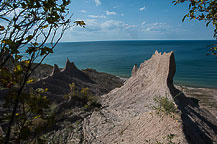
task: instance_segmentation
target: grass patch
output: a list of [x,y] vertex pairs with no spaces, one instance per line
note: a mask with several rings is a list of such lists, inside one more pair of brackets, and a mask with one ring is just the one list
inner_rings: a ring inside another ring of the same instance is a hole
[[148,144],[175,144],[177,143],[173,142],[173,138],[174,139],[176,135],[171,133],[166,136],[162,138],[167,141],[165,142],[164,143],[155,139],[147,139],[144,141]]
[[168,115],[169,114],[176,113],[177,111],[177,109],[173,101],[170,100],[166,97],[156,97],[155,96],[154,101],[159,105],[152,107],[159,112],[163,112]]

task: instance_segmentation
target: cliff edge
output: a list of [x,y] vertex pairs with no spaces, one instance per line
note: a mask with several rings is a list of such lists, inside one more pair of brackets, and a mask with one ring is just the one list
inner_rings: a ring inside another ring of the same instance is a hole
[[[173,52],[165,53],[162,54],[156,51],[150,59],[141,63],[139,69],[137,65],[135,65],[132,71],[132,76],[126,81],[122,87],[113,90],[107,94],[103,95],[102,106],[104,107],[99,111],[95,111],[89,117],[84,120],[83,125],[84,143],[111,144],[129,144],[164,143],[177,143],[184,144],[189,143],[202,144],[217,143],[217,125],[216,118],[206,110],[199,107],[197,99],[186,97],[184,93],[175,88],[173,84],[173,79],[176,69],[175,58]],[[159,106],[159,101],[156,101],[156,98],[165,98],[172,103],[173,103],[176,108],[176,112],[172,115],[164,114],[154,109]]]
[[112,143],[137,144],[163,142],[163,143],[167,142],[167,137],[170,135],[175,135],[173,142],[180,143],[187,143],[182,128],[181,118],[177,115],[177,120],[165,115],[163,118],[154,111],[153,107],[158,105],[154,99],[157,97],[166,97],[170,100],[173,100],[173,95],[171,95],[169,87],[173,87],[173,77],[176,69],[175,60],[173,52],[161,54],[156,51],[154,55],[148,60],[141,64],[139,68],[135,65],[132,71],[132,76],[126,81],[122,87],[115,89],[109,93],[103,96],[103,100],[102,104],[104,108],[100,111],[96,111],[88,118],[84,120],[84,136],[87,143]]

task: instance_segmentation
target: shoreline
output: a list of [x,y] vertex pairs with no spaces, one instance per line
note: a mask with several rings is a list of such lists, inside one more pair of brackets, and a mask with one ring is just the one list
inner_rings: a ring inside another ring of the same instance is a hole
[[216,117],[217,120],[217,89],[209,88],[197,88],[186,86],[174,85],[177,89],[182,90],[185,95],[186,96],[190,98],[196,99],[199,100],[198,103],[200,107],[205,109],[209,111],[210,113]]
[[[203,108],[207,110],[213,115],[217,118],[217,88],[200,87],[196,87],[187,85],[179,84],[174,83],[174,86],[178,89],[182,91],[183,89],[183,94],[184,92],[185,96],[199,100],[198,104],[199,104],[201,108]],[[117,76],[115,77],[117,77],[124,81],[124,82],[130,78],[125,78]]]
[[[198,87],[191,86],[187,85],[179,84],[174,83],[175,87],[179,89],[182,87],[185,89],[186,93],[184,92],[187,97],[195,98],[199,100],[199,104],[203,107],[207,108],[211,113],[217,117],[217,90],[216,88]],[[38,71],[37,69],[36,76],[38,77],[39,75],[45,77],[45,76],[49,76],[52,72],[53,66],[49,65],[45,64],[47,65],[42,65],[41,68],[40,67]],[[122,77],[112,74],[104,72],[101,73],[104,73],[109,74],[121,79],[122,80],[125,82],[128,78]],[[86,69],[82,69],[81,71],[85,70]],[[46,70],[45,72],[45,68]],[[97,72],[99,72],[98,70]]]
[[[35,76],[36,74],[38,78],[39,75],[42,75],[42,77],[45,77],[50,75],[53,69],[53,65],[52,65],[45,63],[41,65],[39,69],[44,69],[42,70],[46,72],[42,72],[39,70],[35,72]],[[202,88],[206,89],[210,89],[217,90],[217,88],[206,86],[202,87],[204,86],[199,86],[188,84],[183,84],[182,82],[178,82],[174,81],[174,85],[179,86],[189,87],[191,88],[204,89]],[[92,69],[98,72],[100,72],[112,75],[117,77],[124,81],[125,81],[131,77],[122,77],[114,74],[108,73],[110,72],[99,71],[93,68],[86,68],[84,69],[80,69],[83,70],[88,69]],[[60,69],[63,69],[61,66]]]
[[[210,86],[204,87],[206,86],[202,87],[204,86],[199,86],[188,84],[183,84],[180,82],[174,82],[174,85],[177,86],[181,86],[193,88],[202,89],[210,89],[217,90],[217,88],[213,87],[208,87]],[[128,78],[118,76],[114,75],[117,77],[123,80],[123,81],[127,81],[125,80],[130,79]],[[105,73],[106,73],[106,72],[105,71]]]
[[[181,82],[177,80],[178,81],[174,80],[174,85],[183,86],[185,86],[195,88],[202,88],[213,89],[217,90],[217,87],[212,87],[208,85],[209,86],[201,85],[197,84],[199,85],[196,84],[192,84],[188,82]],[[190,81],[190,80],[189,79],[189,81]]]

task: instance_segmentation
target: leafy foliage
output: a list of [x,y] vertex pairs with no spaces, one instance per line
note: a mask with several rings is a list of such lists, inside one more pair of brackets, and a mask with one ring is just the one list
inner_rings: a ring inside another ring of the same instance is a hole
[[[46,114],[49,110],[49,102],[46,96],[47,89],[43,89],[39,88],[35,90],[27,87],[27,85],[35,81],[29,77],[34,71],[53,50],[61,39],[66,30],[71,27],[71,19],[72,15],[69,15],[69,10],[67,7],[71,0],[2,0],[0,3],[0,19],[1,23],[0,28],[0,87],[9,91],[5,98],[5,102],[4,106],[7,110],[1,120],[1,124],[4,123],[3,130],[5,134],[3,140],[5,144],[12,143],[23,143],[27,140],[35,140],[40,141],[38,135],[43,128],[44,124],[48,125],[50,115]],[[80,26],[84,26],[86,23],[77,21]],[[33,64],[37,60],[39,64]]]
[[71,101],[75,103],[74,106],[79,105],[87,109],[88,110],[90,110],[96,108],[100,108],[101,106],[101,105],[98,101],[98,100],[97,96],[92,95],[89,91],[89,88],[83,88],[80,90],[76,87],[75,83],[71,83],[73,84],[69,84],[70,89],[70,93],[69,93],[63,97],[67,100],[70,101]]
[[[186,18],[187,17],[191,19],[189,20],[196,19],[200,21],[204,21],[206,22],[206,26],[207,28],[209,24],[212,24],[214,27],[214,38],[217,38],[217,2],[216,0],[175,0],[177,1],[173,1],[173,2],[175,5],[179,3],[187,2],[188,1],[189,3],[189,12],[183,17],[182,21],[184,21]],[[210,49],[213,55],[217,56],[217,45]]]
[[[43,130],[47,128],[51,123],[53,116],[51,112],[50,114],[49,101],[45,95],[46,90],[42,89],[32,90],[34,89],[30,88],[28,93],[24,93],[19,97],[20,101],[14,118],[14,123],[11,128],[12,128],[12,133],[13,138],[16,143],[23,143],[26,141],[31,141],[40,138],[38,137],[43,131]],[[15,89],[10,89],[10,90],[6,97],[5,96],[5,101],[4,108],[7,110],[1,118],[1,124],[4,125],[8,125],[6,124],[10,121],[11,115],[11,111],[13,108],[13,103],[14,103],[17,96],[17,90]]]
[[86,25],[84,21],[75,21],[74,24],[75,22],[76,26],[80,26],[84,28],[85,28],[85,24]]

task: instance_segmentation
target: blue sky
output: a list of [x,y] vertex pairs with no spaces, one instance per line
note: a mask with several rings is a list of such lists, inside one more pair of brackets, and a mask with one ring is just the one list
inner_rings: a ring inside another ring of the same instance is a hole
[[211,25],[207,28],[205,27],[205,23],[201,21],[194,20],[190,21],[188,19],[182,24],[182,18],[187,12],[188,8],[188,4],[182,4],[174,6],[172,3],[172,0],[72,0],[70,7],[70,12],[74,14],[73,16],[73,20],[84,20],[87,25],[85,29],[78,27],[73,27],[65,33],[65,35],[61,41],[90,41],[113,40],[174,40],[178,39],[183,40],[207,40],[213,39],[213,26]]

